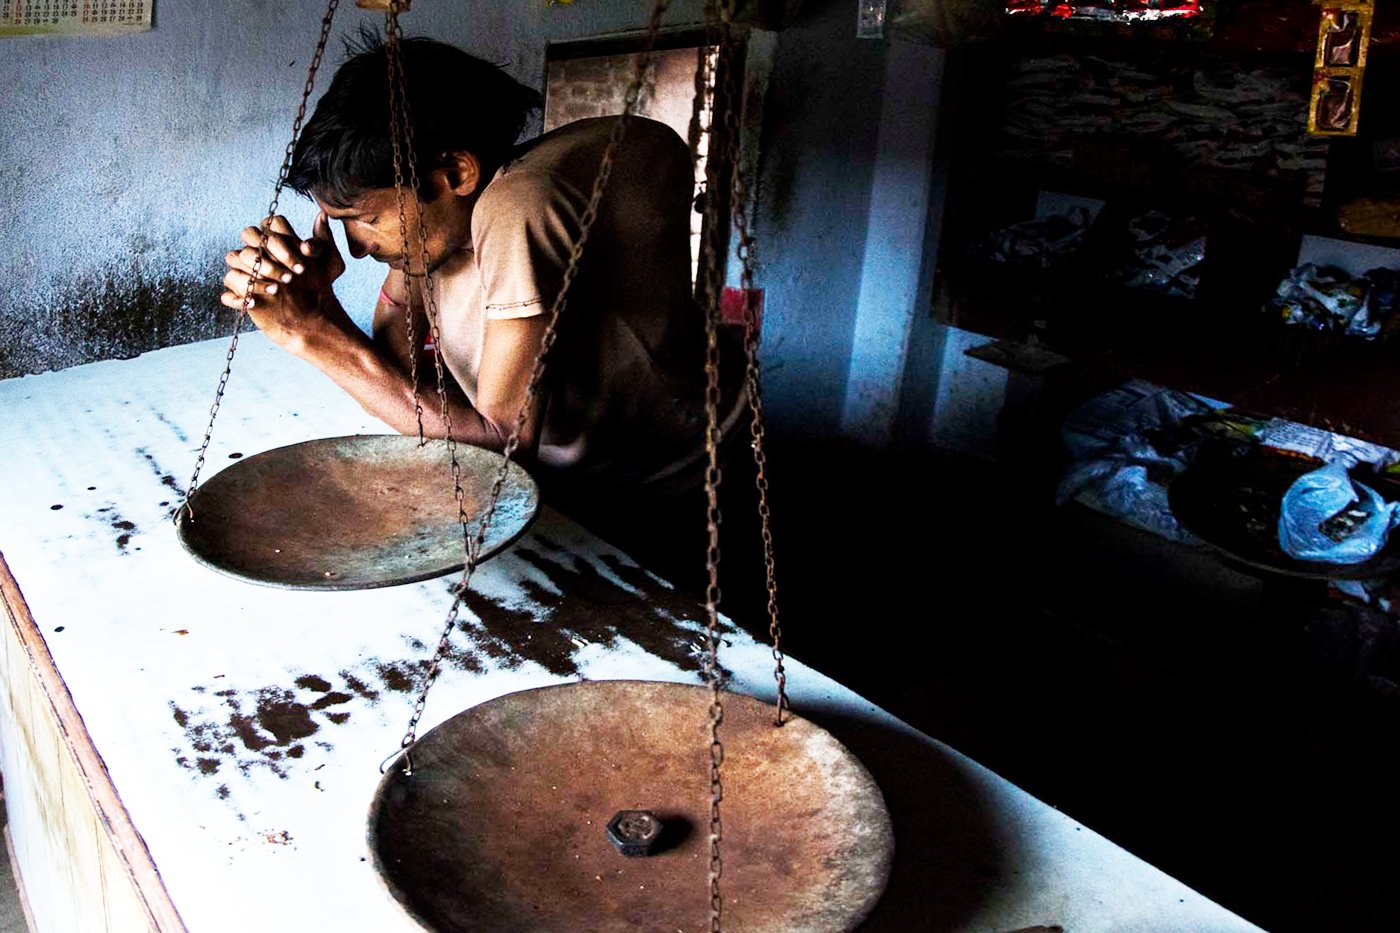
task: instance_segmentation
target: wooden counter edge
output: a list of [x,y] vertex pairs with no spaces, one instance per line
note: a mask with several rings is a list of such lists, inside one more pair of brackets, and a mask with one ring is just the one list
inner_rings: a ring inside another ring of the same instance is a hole
[[0,598],[9,609],[8,616],[59,725],[62,740],[77,764],[97,814],[114,845],[139,899],[150,917],[152,928],[163,933],[184,933],[186,928],[167,891],[144,840],[133,823],[112,781],[106,765],[87,732],[81,715],[77,709],[2,553],[0,553]]
[[9,825],[4,828],[4,838],[7,857],[11,866],[12,874],[26,931],[36,931],[38,927],[35,921],[28,899],[21,872],[21,867],[16,854]]

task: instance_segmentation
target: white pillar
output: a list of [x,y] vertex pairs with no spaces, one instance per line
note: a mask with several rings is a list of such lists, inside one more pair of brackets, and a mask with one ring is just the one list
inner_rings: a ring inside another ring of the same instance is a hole
[[873,171],[861,276],[841,424],[843,435],[870,445],[883,446],[889,441],[896,417],[924,255],[929,214],[933,148],[945,52],[925,45],[896,42],[888,50],[875,166]]

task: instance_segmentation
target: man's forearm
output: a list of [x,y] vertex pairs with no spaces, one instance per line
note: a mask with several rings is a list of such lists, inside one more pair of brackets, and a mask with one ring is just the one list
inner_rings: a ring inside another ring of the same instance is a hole
[[[319,369],[356,400],[367,412],[402,434],[417,434],[418,426],[412,378],[404,365],[345,318],[344,324],[301,335],[285,348]],[[503,448],[508,435],[508,426],[498,426],[486,419],[458,392],[449,387],[447,404],[453,438],[463,442],[495,449]],[[429,437],[446,437],[448,430],[434,384],[435,376],[431,369],[421,374],[419,394],[423,411],[423,431]]]

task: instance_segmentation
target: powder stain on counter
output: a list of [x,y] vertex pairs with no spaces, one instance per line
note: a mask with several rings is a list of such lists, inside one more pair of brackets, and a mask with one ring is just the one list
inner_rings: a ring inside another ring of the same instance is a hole
[[169,428],[180,443],[188,443],[189,438],[180,426],[173,422],[162,412],[153,406],[149,406],[149,409],[159,422]]
[[119,552],[125,553],[132,537],[137,532],[137,526],[131,522],[117,517],[110,520],[111,527],[119,533],[116,539],[116,545]]
[[[333,685],[323,678],[309,675],[297,679],[294,687],[267,686],[251,691],[227,689],[213,692],[218,699],[214,706],[192,711],[173,702],[169,703],[175,723],[182,729],[188,747],[173,748],[178,765],[205,775],[215,774],[226,764],[248,777],[256,769],[266,769],[284,779],[289,775],[289,762],[302,758],[307,750],[304,740],[318,733],[325,724],[342,724],[350,718],[349,712],[325,713],[325,709],[350,703],[355,697],[350,692],[332,689]],[[208,687],[198,686],[190,689],[193,695],[208,694]],[[331,743],[315,743],[329,752],[333,747]]]
[[172,474],[164,470],[147,448],[137,448],[135,452],[143,457],[154,474],[163,485],[181,494],[185,491],[180,488],[178,482]]
[[591,643],[613,648],[621,638],[633,642],[650,654],[687,671],[700,672],[704,661],[694,648],[703,608],[696,599],[663,583],[644,570],[615,557],[603,556],[600,567],[570,552],[539,534],[532,541],[539,549],[517,545],[512,554],[544,575],[547,585],[536,580],[523,580],[521,587],[529,601],[513,606],[472,591],[463,600],[479,622],[462,621],[473,642],[483,653],[511,668],[529,660],[558,675],[579,676],[578,652]]
[[[351,672],[346,669],[338,673],[348,690],[373,703],[379,699],[380,693],[365,683]],[[329,689],[329,683],[326,688]]]
[[375,669],[380,681],[387,690],[399,693],[407,693],[412,691],[422,671],[426,670],[428,662],[425,660],[417,664],[408,661],[392,662],[379,662]]
[[296,686],[309,690],[325,693],[331,690],[332,685],[323,678],[315,675],[305,675],[295,680]]
[[319,728],[310,715],[313,708],[299,703],[291,691],[260,690],[257,708],[257,721],[262,731],[273,736],[274,743],[279,746],[288,746],[297,740],[313,735]]
[[[537,533],[511,551],[511,558],[527,566],[517,590],[525,597],[508,602],[472,590],[466,595],[456,637],[448,642],[443,666],[469,673],[483,673],[491,666],[512,668],[532,662],[559,676],[581,676],[579,652],[594,645],[612,649],[625,640],[682,670],[697,673],[702,669],[703,606],[693,595],[674,589],[621,557],[607,556],[590,561]],[[428,646],[420,637],[404,636],[404,656],[370,657],[331,676],[301,671],[288,672],[286,682],[249,689],[214,689],[214,682],[190,687],[191,705],[170,704],[174,721],[184,735],[184,746],[171,749],[178,766],[207,777],[235,770],[245,777],[267,770],[281,779],[325,765],[310,759],[333,752],[334,744],[323,739],[327,729],[347,723],[361,710],[387,701],[396,706],[420,689],[430,662]],[[226,780],[216,786],[220,800],[237,796]]]
[[330,706],[342,705],[351,702],[352,696],[346,693],[338,691],[330,691],[311,704],[311,709],[316,710],[324,709]]

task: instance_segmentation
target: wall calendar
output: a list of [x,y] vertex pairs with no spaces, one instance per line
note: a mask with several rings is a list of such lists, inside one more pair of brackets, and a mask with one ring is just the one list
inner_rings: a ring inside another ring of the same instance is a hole
[[107,35],[149,30],[152,26],[152,11],[154,0],[0,0],[0,36],[59,34]]

